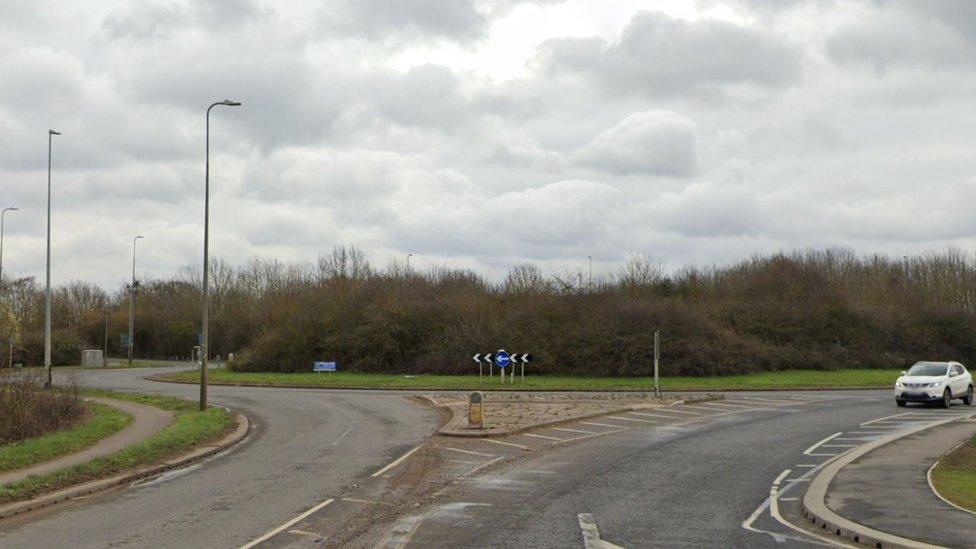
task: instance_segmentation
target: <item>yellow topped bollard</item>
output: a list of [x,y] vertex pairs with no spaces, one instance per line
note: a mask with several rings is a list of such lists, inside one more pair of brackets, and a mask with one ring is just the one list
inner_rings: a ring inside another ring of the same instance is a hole
[[483,395],[481,391],[472,392],[469,398],[468,428],[478,429],[482,429],[484,425],[483,402]]

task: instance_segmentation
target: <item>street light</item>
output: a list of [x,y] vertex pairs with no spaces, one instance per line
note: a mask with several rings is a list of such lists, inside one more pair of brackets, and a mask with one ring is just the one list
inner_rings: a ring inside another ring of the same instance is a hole
[[201,359],[200,392],[199,409],[205,411],[207,404],[207,373],[209,333],[208,327],[209,323],[208,315],[209,303],[209,166],[209,118],[211,109],[216,106],[242,106],[240,102],[228,100],[216,102],[208,107],[206,114],[206,157],[205,180],[205,214],[204,237],[203,282],[202,336],[200,345]]
[[129,330],[128,353],[128,365],[132,367],[134,342],[134,312],[136,291],[138,284],[135,277],[136,255],[136,242],[140,239],[145,238],[141,235],[137,235],[133,240],[132,269],[132,282],[130,286]]
[[50,389],[52,385],[51,356],[51,173],[52,139],[54,135],[61,135],[61,133],[49,128],[48,167],[47,205],[46,263],[45,317],[45,332],[44,365],[46,372],[46,379],[44,385],[45,389]]
[[3,246],[4,224],[4,216],[7,211],[18,211],[18,208],[14,207],[8,207],[0,210],[0,288],[2,288],[3,282],[2,274],[3,262]]
[[406,271],[409,275],[410,267],[410,258],[415,254],[409,253],[408,252],[406,259]]
[[108,338],[109,330],[109,321],[110,309],[107,307],[103,309],[105,326],[104,333],[103,358],[103,367],[107,367]]

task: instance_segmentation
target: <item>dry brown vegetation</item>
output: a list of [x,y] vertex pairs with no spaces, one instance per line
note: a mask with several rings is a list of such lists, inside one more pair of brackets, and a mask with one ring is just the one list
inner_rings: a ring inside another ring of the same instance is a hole
[[[972,363],[976,353],[976,257],[953,250],[927,256],[897,259],[880,256],[859,256],[845,250],[794,252],[754,258],[728,266],[686,269],[666,275],[646,258],[634,257],[618,272],[600,276],[590,285],[584,273],[548,274],[532,265],[515,266],[505,281],[492,284],[471,271],[440,269],[408,273],[401,263],[376,271],[356,249],[339,247],[312,265],[255,260],[237,267],[215,260],[212,271],[212,354],[238,354],[237,369],[260,371],[307,371],[313,360],[337,360],[345,371],[383,372],[471,373],[471,354],[502,348],[536,355],[536,372],[601,375],[646,375],[652,359],[653,330],[662,330],[663,358],[671,374],[724,374],[800,368],[898,367],[919,359],[954,359]],[[200,313],[199,271],[185,270],[171,280],[144,280],[138,301],[136,355],[148,358],[186,357],[196,342]],[[111,296],[90,285],[78,283],[57,289],[54,310],[57,363],[77,363],[80,346],[100,348],[104,329],[102,307],[110,308],[110,353],[120,354],[118,335],[126,331],[127,303],[124,290]],[[29,363],[38,363],[43,322],[41,292],[30,281],[14,285],[12,308],[20,323],[20,358]]]
[[46,433],[75,425],[87,418],[89,412],[82,399],[77,384],[70,384],[48,390],[43,389],[43,375],[36,371],[8,371],[0,375],[0,444],[7,444],[39,436]]

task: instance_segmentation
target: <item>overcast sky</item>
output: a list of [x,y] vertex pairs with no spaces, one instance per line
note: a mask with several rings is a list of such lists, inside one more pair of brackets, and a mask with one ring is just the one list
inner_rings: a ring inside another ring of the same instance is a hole
[[205,106],[226,97],[244,102],[243,108],[216,107],[211,118],[212,254],[236,263],[251,257],[309,260],[339,243],[357,245],[379,266],[413,252],[413,266],[468,266],[497,279],[513,264],[532,260],[549,272],[580,268],[592,254],[596,272],[619,265],[632,253],[645,253],[669,266],[720,263],[771,251],[831,246],[896,255],[971,246],[976,238],[976,3],[965,0],[900,1],[650,0],[394,0],[150,2],[4,0],[0,26],[0,206],[18,206],[7,214],[4,273],[43,276],[47,129],[55,127],[53,191],[53,276],[55,283],[82,278],[113,288],[129,276],[132,237],[140,233],[139,274],[165,276],[202,257]]

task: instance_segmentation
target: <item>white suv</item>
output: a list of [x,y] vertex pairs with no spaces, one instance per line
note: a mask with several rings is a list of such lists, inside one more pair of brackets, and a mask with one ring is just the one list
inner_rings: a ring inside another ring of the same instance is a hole
[[903,372],[895,384],[895,399],[898,406],[903,407],[909,402],[939,402],[943,408],[949,408],[953,399],[960,399],[967,405],[971,405],[973,400],[973,391],[972,376],[960,362],[917,362],[907,372]]

